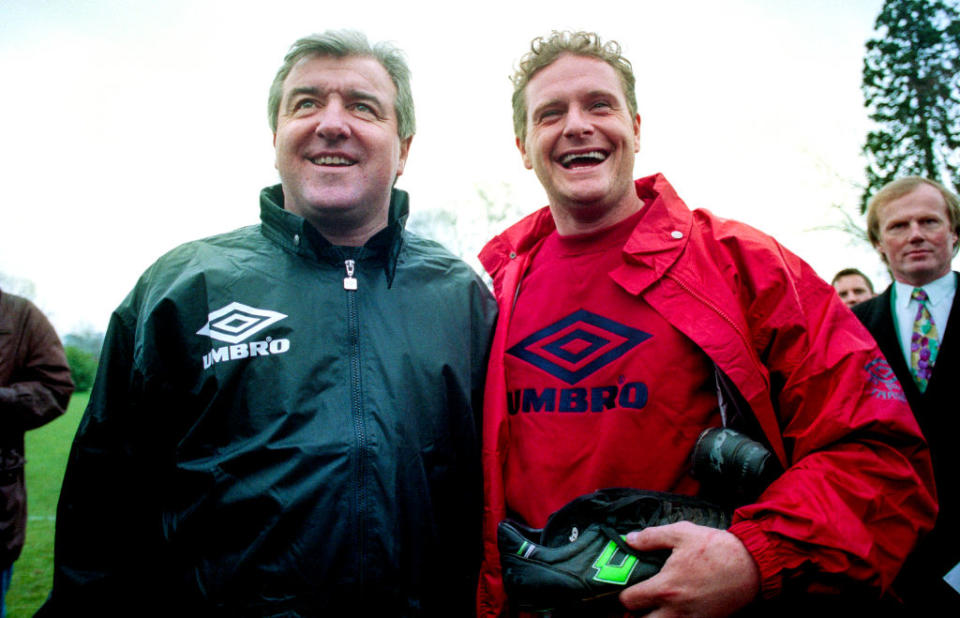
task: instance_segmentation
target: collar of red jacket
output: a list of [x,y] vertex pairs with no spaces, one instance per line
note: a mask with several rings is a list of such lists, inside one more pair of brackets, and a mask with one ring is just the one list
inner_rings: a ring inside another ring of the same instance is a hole
[[[693,216],[662,173],[635,180],[636,194],[643,200],[647,211],[623,248],[626,263],[622,269],[632,270],[631,265],[642,266],[649,276],[640,276],[634,271],[630,277],[620,277],[613,273],[614,278],[630,292],[636,294],[653,282],[677,260],[688,240],[692,228]],[[479,254],[480,261],[496,283],[502,275],[502,271],[519,256],[525,256],[555,230],[555,224],[548,205],[522,219],[491,240]]]

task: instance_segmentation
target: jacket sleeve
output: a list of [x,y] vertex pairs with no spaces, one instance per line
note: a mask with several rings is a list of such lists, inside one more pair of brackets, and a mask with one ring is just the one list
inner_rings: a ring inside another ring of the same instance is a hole
[[[476,435],[479,441],[483,433],[483,406],[486,376],[491,344],[498,313],[497,304],[489,290],[478,277],[475,283],[476,289],[472,310],[472,316],[471,391],[472,408],[474,412]],[[476,471],[477,488],[476,519],[470,519],[470,524],[476,526],[472,534],[459,525],[458,534],[464,536],[464,542],[468,544],[470,550],[463,552],[460,561],[471,560],[476,557],[476,568],[472,570],[468,596],[470,600],[469,605],[460,615],[471,616],[476,614],[475,598],[484,551],[483,534],[483,516],[485,508],[483,474],[481,468],[480,448],[477,448]]]
[[760,568],[762,593],[767,598],[793,592],[859,591],[874,596],[887,590],[918,537],[932,529],[937,510],[930,455],[898,382],[870,335],[827,285],[801,260],[781,248],[781,255],[745,285],[750,288],[746,317],[757,358],[768,373],[771,400],[781,432],[789,467],[754,503],[738,509],[731,528],[752,554]]
[[17,343],[13,351],[15,367],[10,382],[0,388],[0,427],[13,432],[33,429],[51,421],[64,413],[74,387],[62,346],[53,327],[42,313],[31,303],[23,301],[23,310],[17,318],[12,335]]
[[106,335],[101,360],[89,403],[73,443],[58,504],[54,562],[54,582],[51,594],[38,616],[76,615],[86,613],[93,615],[120,615],[123,610],[153,602],[149,590],[155,590],[164,571],[160,549],[162,538],[156,469],[158,435],[152,435],[141,386],[143,381],[135,359],[140,343],[135,341],[137,318],[128,299],[113,315]]

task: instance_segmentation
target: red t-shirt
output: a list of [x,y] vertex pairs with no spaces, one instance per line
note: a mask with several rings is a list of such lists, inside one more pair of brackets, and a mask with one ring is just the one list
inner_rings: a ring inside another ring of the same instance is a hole
[[622,486],[694,494],[699,484],[689,475],[691,450],[703,428],[721,425],[711,364],[705,354],[643,301],[620,288],[607,274],[622,263],[621,248],[646,211],[642,211],[609,228],[588,234],[563,237],[554,232],[544,243],[523,279],[510,326],[505,360],[511,446],[505,463],[507,510],[540,528],[550,514],[574,498],[604,487]]

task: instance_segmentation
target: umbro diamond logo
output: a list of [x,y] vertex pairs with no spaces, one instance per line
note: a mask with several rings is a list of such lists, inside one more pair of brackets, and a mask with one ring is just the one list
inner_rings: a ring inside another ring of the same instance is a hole
[[606,365],[618,359],[642,342],[652,337],[650,334],[581,309],[549,326],[530,335],[511,348],[507,352],[572,385],[597,371]]
[[208,321],[196,334],[208,336],[213,339],[233,344],[239,343],[249,338],[258,332],[287,317],[287,315],[274,311],[254,308],[237,302],[233,302],[228,305],[209,314]]
[[892,369],[886,360],[881,356],[870,361],[864,368],[867,372],[870,385],[869,395],[875,398],[882,399],[893,399],[901,401],[907,401],[905,394]]

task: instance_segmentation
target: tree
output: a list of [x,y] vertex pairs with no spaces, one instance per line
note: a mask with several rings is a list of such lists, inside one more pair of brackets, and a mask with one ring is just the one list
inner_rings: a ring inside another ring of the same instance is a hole
[[99,360],[102,345],[104,338],[104,333],[95,330],[89,326],[85,326],[64,336],[63,342],[65,346],[72,346],[93,356],[95,360]]
[[79,393],[91,389],[97,371],[104,334],[88,326],[64,336],[64,349],[76,389]]
[[79,348],[68,344],[64,349],[66,357],[77,392],[87,391],[92,387],[97,370],[98,362],[94,355]]
[[867,160],[866,172],[867,184],[861,199],[861,212],[865,211],[869,198],[886,183],[907,175],[917,175],[938,181],[948,187],[960,188],[960,98],[957,93],[960,82],[960,13],[948,0],[886,0],[874,26],[880,36],[867,42],[863,68],[862,89],[871,118],[878,126],[867,135],[863,151]]

